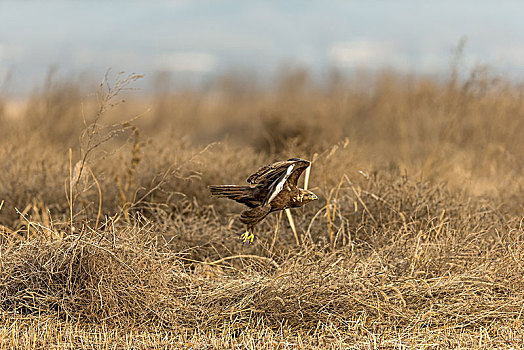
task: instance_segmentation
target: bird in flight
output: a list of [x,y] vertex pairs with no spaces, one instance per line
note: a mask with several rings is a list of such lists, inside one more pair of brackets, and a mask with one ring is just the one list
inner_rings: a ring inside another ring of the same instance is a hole
[[296,158],[292,158],[285,161],[280,161],[263,167],[253,174],[247,179],[248,185],[214,185],[209,187],[212,196],[232,199],[249,207],[250,209],[243,211],[240,217],[240,221],[247,225],[247,231],[241,235],[242,242],[253,242],[254,236],[254,227],[270,213],[276,211],[285,210],[292,208],[300,207],[311,201],[319,199],[313,192],[298,187],[297,182],[304,170],[310,166],[310,161]]

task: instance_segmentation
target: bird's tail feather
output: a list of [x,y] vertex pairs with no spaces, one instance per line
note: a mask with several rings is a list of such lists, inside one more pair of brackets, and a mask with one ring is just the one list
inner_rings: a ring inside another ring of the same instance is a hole
[[246,196],[251,194],[252,190],[253,189],[249,186],[225,185],[213,185],[209,187],[212,196],[226,198],[235,198],[241,196]]

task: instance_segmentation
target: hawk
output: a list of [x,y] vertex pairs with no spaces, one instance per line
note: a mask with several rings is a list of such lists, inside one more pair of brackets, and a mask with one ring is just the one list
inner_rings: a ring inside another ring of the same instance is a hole
[[299,188],[297,185],[298,180],[304,170],[310,166],[310,161],[297,158],[292,158],[285,161],[280,161],[263,167],[249,177],[247,181],[250,185],[244,186],[240,185],[214,185],[209,187],[212,196],[232,199],[249,207],[250,209],[243,211],[240,217],[240,221],[247,225],[247,231],[241,235],[243,242],[249,241],[253,242],[255,225],[264,219],[269,213],[286,209],[300,207],[319,198],[311,191]]

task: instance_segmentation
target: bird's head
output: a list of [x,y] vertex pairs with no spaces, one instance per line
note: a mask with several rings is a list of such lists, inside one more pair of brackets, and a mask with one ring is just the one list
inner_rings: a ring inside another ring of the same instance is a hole
[[311,201],[318,200],[318,196],[316,195],[312,192],[308,190],[301,189],[302,204],[303,203],[307,203]]

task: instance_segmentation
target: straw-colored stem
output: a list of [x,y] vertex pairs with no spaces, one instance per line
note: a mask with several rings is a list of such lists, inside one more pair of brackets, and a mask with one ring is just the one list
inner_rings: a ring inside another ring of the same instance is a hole
[[286,214],[294,235],[297,245],[300,245],[300,243],[296,229],[292,215],[290,209],[288,208],[289,209],[285,209]]
[[73,222],[73,176],[72,155],[72,150],[73,149],[69,148],[69,178],[69,209],[70,219],[69,217],[70,223],[70,232],[72,235],[74,231]]
[[311,169],[311,165],[307,167],[305,171],[304,184],[304,189],[307,190],[308,188],[309,178]]

